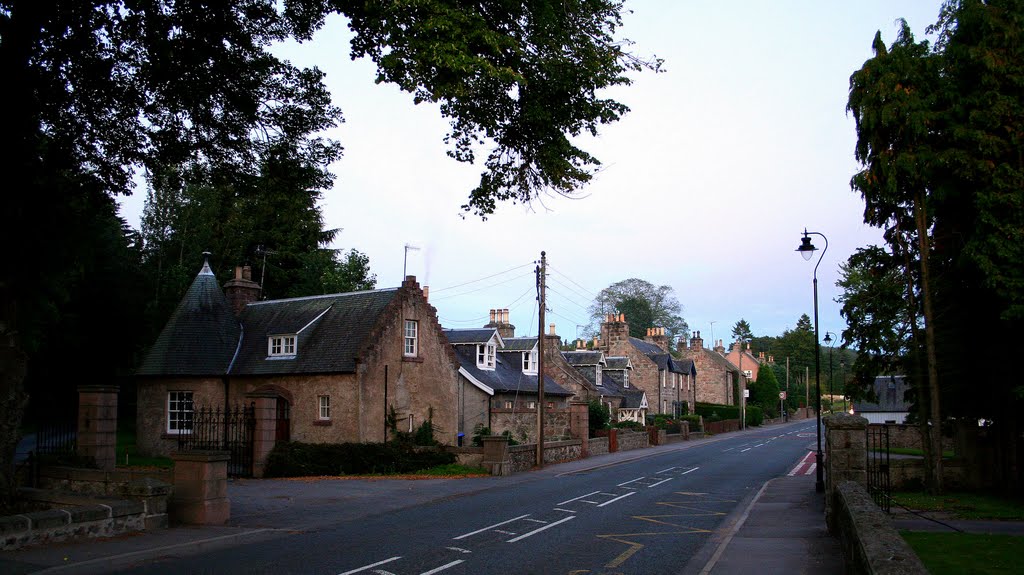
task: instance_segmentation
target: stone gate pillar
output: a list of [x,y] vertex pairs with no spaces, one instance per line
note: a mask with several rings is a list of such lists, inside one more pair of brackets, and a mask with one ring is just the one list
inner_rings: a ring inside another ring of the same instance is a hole
[[270,392],[246,393],[246,399],[252,403],[254,410],[255,424],[253,446],[253,476],[257,478],[263,477],[268,455],[276,445],[277,415],[277,405],[278,397],[276,393]]
[[868,422],[864,417],[842,413],[834,413],[823,418],[825,429],[825,460],[824,464],[825,486],[826,521],[832,529],[833,503],[838,486],[844,481],[851,480],[867,488],[867,446],[866,433]]
[[100,470],[113,471],[116,464],[116,446],[118,385],[78,385],[79,399],[77,434],[77,451],[79,455],[93,458]]
[[589,456],[589,403],[582,401],[570,401],[569,407],[570,413],[570,432],[573,438],[581,440],[581,457],[585,458]]
[[174,461],[174,484],[171,502],[171,514],[175,521],[186,524],[197,525],[223,525],[230,517],[230,502],[227,496],[227,465],[231,454],[226,451],[193,451],[191,452],[174,452],[171,456]]

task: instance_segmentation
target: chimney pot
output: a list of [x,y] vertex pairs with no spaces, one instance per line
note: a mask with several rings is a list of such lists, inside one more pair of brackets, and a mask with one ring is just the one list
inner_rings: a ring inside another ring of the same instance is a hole
[[251,266],[247,265],[246,265],[242,267],[242,279],[251,281],[252,277],[251,270]]
[[429,286],[424,286],[422,292],[423,290],[423,295],[425,300],[429,301]]
[[555,323],[550,323],[549,326],[549,335],[553,335],[552,336],[556,335],[556,327]]
[[235,279],[238,280],[242,279],[242,266],[236,266],[235,269]]
[[502,310],[502,322],[506,324],[510,323],[509,322],[509,309],[506,308]]
[[490,322],[491,324],[495,323],[496,319],[496,310],[494,309],[490,309],[489,312],[490,318]]

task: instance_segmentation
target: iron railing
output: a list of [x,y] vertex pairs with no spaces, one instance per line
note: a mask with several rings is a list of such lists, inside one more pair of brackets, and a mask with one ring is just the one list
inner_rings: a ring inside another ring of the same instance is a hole
[[178,436],[178,448],[182,451],[208,450],[229,452],[228,475],[240,477],[252,477],[253,467],[253,453],[256,421],[255,416],[255,403],[248,406],[235,406],[231,408],[220,408],[198,407],[193,412],[191,433],[183,433]]
[[890,476],[890,458],[889,427],[884,425],[867,425],[867,482],[868,490],[875,503],[886,513],[890,512],[891,489]]

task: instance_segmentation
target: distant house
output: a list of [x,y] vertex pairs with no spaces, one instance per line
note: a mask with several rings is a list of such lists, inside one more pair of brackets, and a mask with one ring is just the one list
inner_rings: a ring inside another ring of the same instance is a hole
[[[460,433],[470,436],[478,426],[490,428],[492,433],[501,434],[508,430],[516,440],[526,442],[535,441],[539,394],[537,362],[537,338],[503,338],[495,327],[467,329],[449,329],[444,332],[453,349],[459,365],[460,391],[460,405],[466,405],[459,427]],[[574,394],[560,386],[551,378],[545,376],[544,385],[546,414],[545,435],[551,437],[565,434],[568,427],[568,400]],[[486,411],[483,401],[487,398]]]
[[866,400],[853,402],[852,408],[854,413],[867,419],[869,423],[892,423],[901,424],[905,422],[911,406],[904,396],[910,387],[904,375],[888,375],[886,376],[877,376],[873,384],[873,394],[876,401]]
[[[729,352],[725,354],[725,358],[732,364],[736,366],[750,383],[757,380],[760,365],[763,363],[762,358],[755,357],[751,352],[749,343],[744,347],[743,342],[737,341],[733,345]],[[759,355],[764,356],[763,352]]]
[[138,430],[137,440],[140,453],[160,456],[176,449],[178,437],[192,433],[195,408],[247,405],[256,397],[273,397],[277,415],[277,438],[309,442],[381,442],[389,436],[388,417],[392,413],[397,430],[412,430],[428,419],[433,419],[436,439],[448,445],[457,443],[459,363],[437,320],[436,313],[412,275],[397,288],[257,302],[260,286],[252,280],[248,268],[239,268],[223,293],[207,261],[202,268],[137,371]]
[[708,349],[704,347],[700,331],[695,331],[686,346],[681,339],[678,345],[678,352],[682,358],[688,359],[694,364],[696,371],[696,401],[700,403],[710,403],[726,405],[734,405],[736,401],[739,378],[739,368],[733,364],[718,351]]

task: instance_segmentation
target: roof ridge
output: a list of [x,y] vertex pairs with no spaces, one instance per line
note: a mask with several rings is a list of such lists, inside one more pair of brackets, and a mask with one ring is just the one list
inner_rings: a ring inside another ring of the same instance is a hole
[[291,298],[285,298],[252,302],[246,305],[253,306],[271,304],[275,303],[290,302],[319,299],[344,297],[354,295],[358,295],[370,293],[380,293],[392,291],[396,291],[401,288],[386,288],[371,290],[365,290],[353,292],[348,292],[332,294],[326,294],[310,296],[303,296]]

